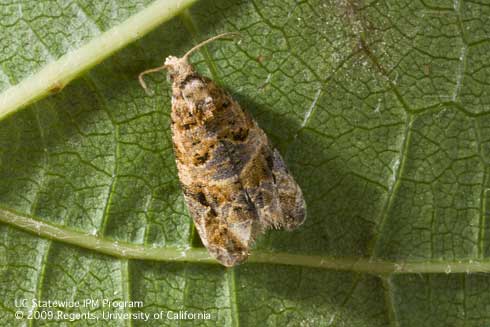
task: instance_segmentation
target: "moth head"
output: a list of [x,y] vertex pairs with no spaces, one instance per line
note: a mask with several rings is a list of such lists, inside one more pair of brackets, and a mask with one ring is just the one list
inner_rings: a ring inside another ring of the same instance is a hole
[[191,64],[187,60],[184,56],[183,58],[178,58],[174,56],[170,56],[166,58],[164,65],[165,68],[168,72],[169,76],[172,81],[177,81],[175,80],[183,79],[187,76],[192,73],[193,69]]
[[154,73],[166,69],[169,73],[169,77],[174,83],[180,80],[184,80],[187,76],[193,72],[192,65],[188,62],[188,58],[192,53],[206,44],[220,38],[225,38],[235,36],[239,34],[232,32],[230,33],[224,33],[213,37],[207,40],[202,42],[191,49],[181,58],[170,56],[166,58],[164,65],[146,70],[140,73],[138,77],[140,84],[147,94],[151,95],[144,81],[143,76],[150,73]]
[[141,85],[147,94],[151,95],[144,81],[143,76],[147,74],[158,72],[162,70],[168,70],[170,79],[174,82],[185,79],[185,77],[193,71],[192,65],[187,61],[187,57],[178,58],[173,56],[166,57],[165,63],[161,66],[143,71],[144,72],[140,73],[138,78]]

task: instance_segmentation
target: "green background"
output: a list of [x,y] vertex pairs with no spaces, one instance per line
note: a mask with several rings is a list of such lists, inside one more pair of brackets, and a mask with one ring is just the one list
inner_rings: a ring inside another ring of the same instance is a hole
[[[0,208],[29,218],[110,241],[115,245],[129,243],[151,248],[199,247],[178,183],[169,131],[170,85],[164,73],[151,75],[147,80],[155,96],[147,96],[136,81],[139,71],[162,64],[166,55],[181,55],[197,42],[226,31],[241,31],[239,42],[218,41],[191,58],[199,71],[223,85],[255,118],[281,152],[305,194],[309,214],[304,225],[295,232],[270,231],[258,239],[254,251],[264,254],[264,262],[250,262],[231,269],[190,259],[183,263],[169,256],[156,261],[112,257],[93,250],[66,244],[61,236],[49,238],[22,231],[13,223],[0,225],[0,319],[5,326],[63,325],[59,322],[14,320],[14,299],[71,299],[100,298],[144,301],[143,313],[173,310],[208,311],[214,319],[207,321],[179,321],[179,325],[276,326],[490,326],[490,276],[479,267],[489,263],[488,208],[490,136],[490,4],[483,1],[454,0],[384,1],[249,1],[201,0],[189,12],[171,20],[82,75],[57,94],[44,98],[0,122]],[[143,9],[150,1],[28,1],[0,3],[0,93]],[[334,263],[346,259],[372,263],[364,271],[327,269],[291,262],[287,265],[274,264],[274,252],[295,254],[297,258],[324,258]],[[392,262],[400,271],[378,273],[375,262]],[[111,320],[100,325],[139,326],[144,322]],[[418,270],[402,273],[405,263],[420,263]],[[469,272],[453,271],[451,265],[457,262]],[[151,321],[149,325],[177,324],[169,320]],[[77,326],[96,324],[87,320],[70,323]],[[427,273],[435,263],[447,268]]]

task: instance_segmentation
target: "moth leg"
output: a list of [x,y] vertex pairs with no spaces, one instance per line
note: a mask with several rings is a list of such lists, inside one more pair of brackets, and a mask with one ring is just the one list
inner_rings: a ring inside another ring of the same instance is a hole
[[287,230],[291,230],[295,229],[305,221],[306,215],[306,206],[301,189],[287,169],[283,159],[277,149],[273,149],[272,158],[272,173],[278,194],[282,214],[279,219],[278,224],[281,227]]

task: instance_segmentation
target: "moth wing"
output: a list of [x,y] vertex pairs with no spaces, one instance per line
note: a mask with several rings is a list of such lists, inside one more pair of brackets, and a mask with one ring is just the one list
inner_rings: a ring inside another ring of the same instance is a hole
[[293,230],[300,226],[306,220],[306,204],[301,189],[289,172],[282,157],[277,149],[273,149],[272,158],[273,163],[272,172],[274,179],[282,213],[279,225],[287,230]]
[[283,228],[287,230],[291,230],[296,228],[304,222],[306,214],[305,204],[301,189],[287,169],[283,159],[278,151],[272,147],[266,135],[255,123],[255,127],[251,130],[252,138],[255,142],[256,153],[250,159],[241,174],[241,181],[245,189],[256,209],[261,223],[264,227]]
[[[184,197],[186,201],[191,215],[204,246],[208,249],[209,253],[224,265],[228,267],[231,267],[247,259],[248,255],[248,250],[253,242],[256,233],[257,223],[256,219],[249,219],[235,220],[237,212],[242,215],[256,215],[255,211],[250,212],[252,205],[242,191],[243,196],[238,196],[228,208],[219,208],[207,202],[206,198],[208,193],[205,186],[198,194],[192,194],[184,186]],[[218,217],[216,210],[224,210]]]

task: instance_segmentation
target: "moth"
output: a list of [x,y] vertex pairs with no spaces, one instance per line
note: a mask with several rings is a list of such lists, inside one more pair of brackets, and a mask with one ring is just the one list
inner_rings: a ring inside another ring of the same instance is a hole
[[264,132],[246,110],[233,99],[228,92],[208,78],[200,75],[189,62],[189,55],[204,45],[217,39],[232,36],[237,33],[225,33],[211,38],[193,47],[181,58],[169,55],[162,66],[146,70],[138,76],[143,89],[147,90],[143,75],[167,69],[172,85],[172,100],[171,123],[172,139],[178,173],[185,200],[203,244],[211,255],[225,266],[230,267],[245,261],[256,237],[269,228],[292,230],[304,223],[306,215],[306,207],[301,189],[288,170],[281,155],[273,146]]

